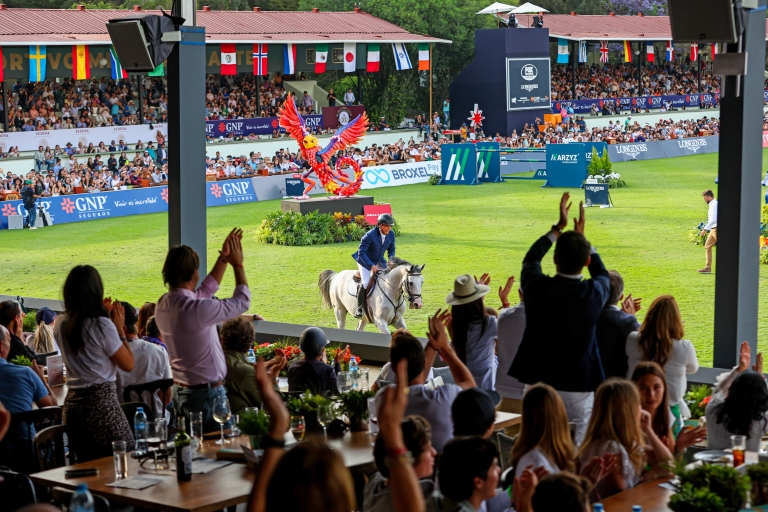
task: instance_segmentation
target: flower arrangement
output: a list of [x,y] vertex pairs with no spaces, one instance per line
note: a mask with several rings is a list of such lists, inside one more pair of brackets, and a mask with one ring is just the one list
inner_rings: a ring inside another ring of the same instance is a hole
[[703,384],[701,385],[693,385],[689,391],[684,396],[684,400],[690,410],[692,418],[704,417],[706,407],[712,397],[712,388]]
[[266,361],[273,359],[276,355],[276,349],[282,349],[286,356],[287,360],[286,368],[282,370],[280,375],[284,377],[287,375],[287,368],[292,363],[302,358],[303,354],[299,347],[293,339],[289,338],[287,338],[271,343],[264,343],[253,346],[256,358],[262,358]]
[[760,264],[768,264],[768,204],[762,206],[761,212],[760,239]]
[[292,416],[304,416],[307,431],[322,432],[322,427],[317,421],[317,412],[319,407],[325,405],[329,405],[333,402],[321,395],[310,393],[312,392],[308,390],[299,396],[293,396],[286,402],[286,406]]
[[704,245],[706,241],[708,235],[706,232],[703,236],[700,234],[707,222],[701,222],[697,227],[690,230],[689,233],[689,241],[696,245]]
[[295,212],[286,212],[278,211],[268,214],[257,231],[256,238],[258,242],[294,246],[303,246],[345,242],[353,240],[359,240],[369,228],[363,215],[354,216],[340,212],[332,214],[322,214],[315,211],[305,215]]
[[375,396],[375,392],[368,390],[364,391],[353,389],[345,393],[340,394],[338,398],[340,404],[338,412],[346,416],[349,424],[352,431],[358,431],[364,428],[364,422],[369,419],[368,399]]
[[590,161],[587,167],[588,173],[591,178],[597,179],[598,183],[607,183],[610,188],[623,188],[628,186],[619,174],[612,171],[612,164],[609,157],[607,149],[603,151],[602,157],[598,154],[597,149],[593,147]]
[[340,362],[342,371],[349,371],[349,364],[352,357],[355,357],[356,361],[359,365],[362,359],[359,356],[352,356],[351,352],[349,348],[344,349],[343,350],[341,344],[330,344],[326,346],[326,358],[329,364],[333,364],[334,359],[338,349],[339,350],[342,349],[342,356]]

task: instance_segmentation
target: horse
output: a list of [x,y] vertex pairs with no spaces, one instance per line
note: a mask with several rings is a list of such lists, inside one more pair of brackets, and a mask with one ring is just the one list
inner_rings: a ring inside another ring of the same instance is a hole
[[[368,308],[364,308],[365,313],[358,323],[356,330],[361,332],[369,322],[374,323],[382,333],[389,334],[388,325],[392,325],[397,329],[406,327],[403,317],[406,299],[411,309],[421,309],[422,305],[421,293],[423,281],[422,271],[425,265],[414,265],[398,258],[389,260],[386,270],[380,271],[377,277],[368,288]],[[319,277],[318,284],[324,308],[334,308],[338,328],[345,329],[347,312],[354,312],[357,305],[357,289],[358,283],[353,280],[356,270],[346,270],[337,274],[331,270],[324,270]]]

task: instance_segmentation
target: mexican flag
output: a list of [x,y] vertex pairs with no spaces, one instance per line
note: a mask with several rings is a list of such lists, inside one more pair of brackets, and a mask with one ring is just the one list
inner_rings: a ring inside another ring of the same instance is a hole
[[430,70],[430,49],[428,43],[418,43],[418,52],[419,56],[418,69],[421,70]]
[[314,73],[324,73],[326,70],[326,66],[328,51],[328,44],[316,44],[315,66]]
[[367,61],[366,72],[379,72],[380,68],[380,44],[367,44]]
[[221,75],[237,75],[236,45],[232,43],[228,43],[226,44],[221,44],[220,47],[221,53],[220,57],[221,69]]

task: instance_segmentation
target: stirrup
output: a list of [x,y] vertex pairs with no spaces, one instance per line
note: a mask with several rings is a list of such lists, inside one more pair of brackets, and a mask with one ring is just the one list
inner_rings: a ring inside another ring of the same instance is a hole
[[363,317],[364,313],[363,312],[363,308],[362,306],[358,306],[355,311],[353,315],[354,317],[359,319]]

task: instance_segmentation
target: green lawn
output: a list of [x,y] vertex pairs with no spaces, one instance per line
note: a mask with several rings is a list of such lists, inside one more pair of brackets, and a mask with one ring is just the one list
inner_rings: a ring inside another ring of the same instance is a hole
[[[678,299],[684,317],[687,337],[696,345],[701,364],[712,364],[714,275],[699,275],[695,270],[704,266],[704,248],[688,243],[687,232],[707,217],[701,191],[715,186],[717,154],[613,165],[622,175],[630,187],[612,191],[615,209],[587,209],[586,233],[608,266],[623,273],[627,291],[643,299],[646,306],[659,294],[672,294]],[[415,263],[426,263],[423,311],[407,310],[406,323],[418,335],[425,333],[427,316],[443,305],[457,274],[491,272],[494,290],[510,274],[518,276],[523,256],[531,243],[555,222],[561,189],[542,189],[538,181],[517,181],[471,187],[418,185],[380,189],[373,194],[377,201],[390,202],[404,233],[398,238],[398,255]],[[164,291],[160,273],[167,246],[167,216],[163,213],[55,226],[37,231],[5,231],[1,236],[0,263],[4,271],[0,293],[59,299],[65,274],[73,265],[87,263],[96,266],[102,274],[108,295],[140,305],[157,299]],[[277,200],[208,209],[209,261],[215,257],[223,239],[234,224],[245,228],[246,269],[253,294],[252,310],[272,320],[335,327],[333,312],[321,309],[316,283],[320,270],[353,268],[352,254],[357,243],[304,247],[287,247],[256,244],[254,234],[265,214],[280,207]],[[762,349],[768,343],[768,321],[759,324]],[[233,286],[232,274],[228,272],[221,295],[225,295]],[[761,313],[768,309],[768,295],[761,293]],[[761,292],[765,290],[768,267],[761,271]],[[555,272],[549,255],[545,260],[545,272]],[[499,301],[494,292],[487,302],[497,307]],[[580,190],[574,190],[575,200],[583,196]]]

